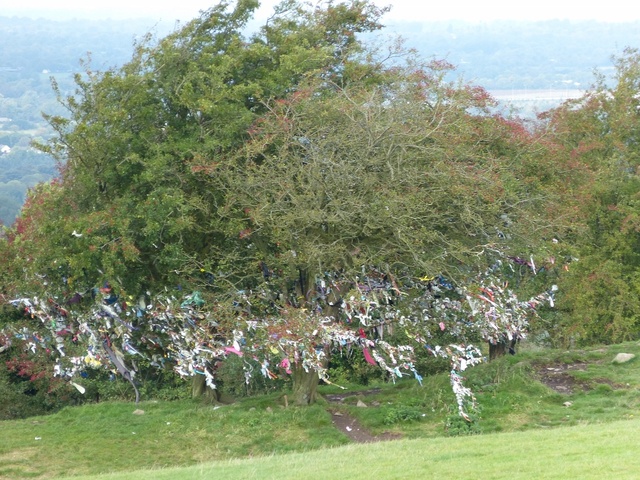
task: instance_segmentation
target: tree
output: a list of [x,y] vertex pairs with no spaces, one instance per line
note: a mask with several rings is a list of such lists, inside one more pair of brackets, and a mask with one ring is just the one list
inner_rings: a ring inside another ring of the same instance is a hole
[[583,172],[576,195],[582,202],[575,236],[572,240],[575,249],[564,254],[579,259],[569,269],[560,282],[564,315],[562,340],[566,343],[618,342],[635,338],[640,327],[638,296],[639,281],[638,195],[640,188],[638,177],[639,156],[638,141],[638,91],[640,79],[640,55],[637,50],[627,49],[622,56],[614,60],[615,73],[611,87],[603,76],[597,77],[594,86],[580,99],[569,102],[549,113],[548,127],[556,143],[562,148],[565,163],[581,163],[573,172]]
[[[198,281],[204,257],[213,265],[233,261],[233,244],[239,242],[227,235],[229,226],[216,221],[216,205],[221,203],[218,192],[208,190],[190,166],[193,160],[203,156],[213,158],[241,144],[264,99],[290,94],[299,80],[315,72],[331,73],[334,80],[349,74],[349,58],[361,51],[355,33],[379,28],[378,18],[385,11],[360,0],[343,5],[330,2],[309,10],[294,2],[284,2],[260,34],[246,40],[241,33],[258,4],[254,1],[240,1],[233,5],[224,1],[155,46],[147,42],[139,45],[132,61],[121,68],[99,73],[87,68],[85,75],[76,75],[77,95],[60,99],[68,111],[68,117],[47,116],[59,137],[40,148],[56,157],[63,166],[61,189],[54,188],[54,198],[43,192],[32,195],[31,205],[55,201],[60,208],[50,205],[53,217],[40,210],[35,222],[28,207],[11,238],[15,248],[30,248],[24,238],[43,247],[18,257],[32,285],[22,285],[24,291],[38,291],[38,281],[43,275],[53,280],[67,279],[77,290],[89,289],[111,278],[128,292]],[[353,65],[366,69],[362,62],[352,61]],[[48,235],[54,248],[46,249]],[[244,256],[236,252],[235,260],[240,261]]]
[[[294,2],[284,2],[259,33],[248,39],[243,36],[243,29],[259,3],[253,0],[222,2],[154,46],[149,41],[138,46],[132,60],[121,68],[95,73],[88,66],[85,75],[76,75],[77,91],[75,96],[61,99],[69,113],[68,117],[52,116],[47,118],[58,135],[53,143],[42,148],[56,157],[64,166],[62,175],[68,201],[75,205],[78,230],[103,236],[122,246],[132,256],[120,258],[120,270],[111,272],[110,278],[120,278],[127,289],[144,289],[152,285],[175,285],[191,272],[199,271],[205,257],[219,263],[229,256],[228,224],[219,222],[218,206],[224,203],[218,191],[211,191],[193,166],[205,158],[213,162],[227,151],[236,149],[247,139],[250,126],[263,109],[263,100],[289,95],[304,76],[330,73],[336,79],[350,75],[352,70],[375,69],[357,58],[361,49],[355,33],[379,28],[379,17],[384,11],[362,0],[343,4],[330,1],[315,8],[306,8]],[[114,266],[105,265],[99,268],[105,272]]]
[[[116,342],[140,349],[129,340],[155,339],[154,321],[161,317],[167,333],[185,332],[149,343],[139,352],[150,362],[155,350],[185,352],[172,356],[176,370],[185,375],[202,374],[212,385],[216,361],[230,354],[256,357],[265,376],[273,375],[273,362],[294,375],[295,403],[313,403],[318,380],[330,381],[325,371],[332,349],[347,344],[362,349],[365,357],[385,369],[393,379],[410,371],[417,379],[411,345],[393,345],[384,339],[384,331],[399,324],[419,345],[443,330],[460,341],[455,347],[432,350],[453,359],[455,373],[452,380],[462,414],[469,392],[460,385],[460,372],[480,359],[480,351],[469,343],[479,338],[500,342],[517,333],[508,320],[524,315],[511,299],[500,314],[494,307],[474,310],[465,298],[479,294],[477,275],[512,253],[534,250],[542,233],[555,227],[541,211],[549,208],[552,181],[551,166],[541,162],[538,141],[519,122],[491,114],[492,98],[479,87],[445,80],[452,67],[444,62],[421,63],[411,55],[392,48],[386,58],[365,49],[354,33],[378,29],[381,10],[366,2],[328,3],[309,9],[286,1],[259,34],[247,40],[240,33],[258,4],[240,0],[231,11],[228,3],[220,4],[152,48],[141,44],[131,62],[120,69],[77,77],[78,95],[64,100],[71,117],[48,117],[59,136],[45,150],[65,162],[61,182],[35,191],[9,239],[15,257],[12,266],[24,281],[16,291],[51,299],[49,306],[30,301],[46,319],[55,317],[77,329],[86,318],[88,342]],[[198,313],[188,301],[183,312],[181,294],[199,287],[208,310]],[[503,314],[506,322],[495,335],[482,333],[487,321]],[[72,318],[57,311],[76,299],[82,304]],[[510,295],[500,281],[481,287]],[[452,292],[447,305],[434,292],[443,287]],[[163,308],[145,313],[146,305],[162,304]],[[142,294],[144,309],[131,306]],[[102,340],[94,339],[90,332],[102,332]]]
[[281,281],[280,291],[293,290],[301,305],[315,297],[315,281],[328,271],[354,277],[374,266],[403,287],[417,276],[444,274],[453,282],[468,283],[473,276],[509,251],[539,253],[550,238],[566,229],[566,222],[555,207],[560,198],[555,166],[544,158],[548,148],[518,122],[487,114],[493,102],[481,88],[444,81],[451,67],[442,61],[423,65],[410,58],[404,68],[396,66],[378,77],[376,85],[353,80],[346,87],[325,82],[308,86],[289,99],[272,102],[269,113],[256,124],[252,138],[238,160],[202,167],[210,176],[212,189],[229,192],[225,197],[234,201],[226,210],[246,213],[245,224],[237,229],[254,259],[254,273],[267,268],[270,283]]

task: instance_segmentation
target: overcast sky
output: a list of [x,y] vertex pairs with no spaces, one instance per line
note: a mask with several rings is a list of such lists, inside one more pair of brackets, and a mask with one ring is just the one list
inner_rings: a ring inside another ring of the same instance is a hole
[[[640,20],[640,3],[636,0],[585,0],[578,2],[571,0],[531,0],[531,2],[498,0],[376,0],[377,5],[394,5],[391,13],[386,16],[387,23],[397,20],[428,21],[454,19],[473,21],[487,21],[497,19],[539,20],[556,19],[587,20],[587,19],[618,22]],[[1,0],[0,16],[17,15],[38,18],[133,18],[144,17],[156,21],[187,21],[197,16],[200,10],[205,10],[215,4],[215,0],[160,0],[150,1],[116,0]],[[263,9],[265,16],[279,0],[262,0]]]

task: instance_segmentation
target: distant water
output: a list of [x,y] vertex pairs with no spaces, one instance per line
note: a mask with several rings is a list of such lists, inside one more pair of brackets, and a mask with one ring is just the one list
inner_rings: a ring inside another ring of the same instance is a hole
[[578,98],[584,94],[584,90],[572,89],[505,89],[501,90],[490,90],[490,94],[499,101],[514,101],[518,102],[525,101],[554,101],[561,102],[568,99]]
[[584,90],[572,89],[506,89],[502,90],[490,90],[489,93],[503,106],[515,109],[519,116],[534,118],[537,114],[557,107],[564,101],[581,97],[585,93]]

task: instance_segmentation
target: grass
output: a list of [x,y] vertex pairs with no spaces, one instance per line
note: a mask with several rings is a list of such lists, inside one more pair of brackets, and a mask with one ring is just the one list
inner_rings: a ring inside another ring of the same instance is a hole
[[[324,448],[347,443],[347,439],[332,426],[329,414],[319,405],[306,409],[296,408],[280,409],[274,397],[250,400],[241,404],[219,407],[191,401],[165,402],[142,402],[137,408],[144,410],[144,415],[134,415],[135,406],[130,403],[105,403],[64,409],[57,414],[18,421],[2,422],[2,438],[0,442],[0,478],[14,478],[53,477],[65,474],[92,474],[101,472],[164,467],[175,465],[188,465],[209,460],[285,453],[306,448]],[[268,411],[261,403],[270,403]]]
[[[447,474],[457,478],[577,478],[633,478],[623,476],[638,469],[632,447],[626,445],[640,425],[640,375],[636,360],[617,366],[610,361],[617,352],[640,353],[639,344],[627,344],[573,351],[527,351],[469,370],[467,382],[476,393],[480,409],[471,426],[457,417],[447,375],[427,377],[422,388],[414,381],[378,385],[375,394],[357,392],[338,404],[321,403],[307,408],[285,407],[281,394],[249,398],[231,405],[215,406],[195,401],[141,402],[142,415],[134,415],[135,404],[111,402],[68,408],[50,416],[0,422],[0,479],[52,478],[115,472],[104,478],[208,478],[214,471],[217,478],[365,478],[359,474],[384,478],[428,478]],[[374,434],[390,432],[402,434],[404,440],[356,447],[332,425],[329,410],[340,410],[355,417]],[[568,394],[558,394],[537,380],[539,370],[568,363],[585,365],[565,372],[585,387]],[[322,387],[322,393],[337,393],[333,386]],[[585,472],[574,474],[585,463],[592,466]],[[367,408],[357,407],[358,399],[366,402]],[[135,471],[154,468],[153,473]]]
[[443,478],[488,479],[592,479],[615,478],[619,480],[636,479],[640,466],[640,456],[636,455],[632,439],[640,426],[640,419],[600,425],[586,425],[547,431],[539,430],[467,437],[405,440],[373,444],[351,445],[324,450],[248,459],[214,462],[183,468],[113,474],[90,478],[94,480],[135,480],[149,478],[160,480],[205,479],[261,479],[296,480],[300,478],[330,480],[364,480],[372,478],[389,479]]

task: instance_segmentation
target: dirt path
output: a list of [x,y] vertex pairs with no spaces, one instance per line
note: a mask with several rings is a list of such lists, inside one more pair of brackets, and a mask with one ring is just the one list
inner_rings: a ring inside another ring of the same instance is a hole
[[[331,394],[324,397],[331,405],[329,409],[332,415],[332,421],[335,426],[346,435],[355,443],[368,443],[392,440],[402,438],[399,434],[384,432],[379,435],[373,435],[363,427],[359,423],[356,419],[347,413],[341,406],[346,398],[372,395],[381,391],[379,388],[366,391],[361,391],[356,394],[351,393],[345,394]],[[377,408],[375,407],[362,407],[365,408]]]

